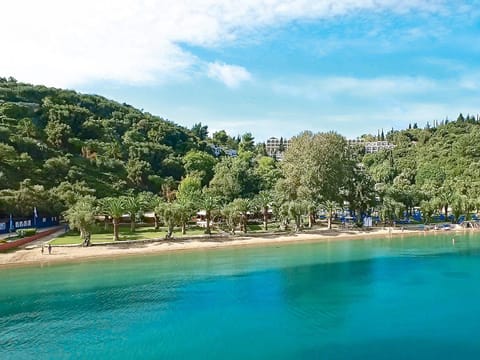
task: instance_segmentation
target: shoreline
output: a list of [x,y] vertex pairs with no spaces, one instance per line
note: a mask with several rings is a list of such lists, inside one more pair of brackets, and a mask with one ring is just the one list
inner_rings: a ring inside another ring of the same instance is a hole
[[[363,240],[380,237],[393,238],[399,238],[405,236],[422,234],[426,235],[445,234],[445,231],[432,231],[400,229],[387,229],[379,228],[368,231],[342,230],[321,230],[309,231],[293,234],[272,235],[260,236],[245,236],[217,238],[197,238],[170,240],[163,240],[145,243],[139,242],[138,243],[97,245],[89,247],[71,246],[54,246],[51,255],[41,253],[40,247],[26,248],[19,249],[14,252],[0,253],[0,270],[14,267],[43,266],[66,263],[78,263],[89,261],[114,259],[135,256],[155,255],[193,251],[263,246],[284,245],[333,241]],[[450,231],[453,233],[473,231],[468,229]]]

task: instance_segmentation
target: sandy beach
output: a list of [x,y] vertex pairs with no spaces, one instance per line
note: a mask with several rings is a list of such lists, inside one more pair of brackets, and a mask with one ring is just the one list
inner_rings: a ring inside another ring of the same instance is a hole
[[329,230],[325,229],[312,231],[308,231],[295,234],[285,234],[279,235],[267,234],[261,237],[257,236],[213,237],[198,237],[186,239],[181,239],[150,242],[141,242],[124,244],[120,243],[113,245],[97,245],[89,247],[71,246],[53,246],[51,256],[46,249],[42,255],[41,248],[42,243],[48,242],[51,238],[44,239],[28,245],[15,251],[0,254],[0,268],[25,265],[46,265],[61,262],[76,262],[94,259],[119,257],[133,255],[143,255],[176,251],[186,251],[203,250],[223,248],[285,244],[303,242],[334,241],[352,239],[363,239],[375,237],[396,237],[417,234],[431,234],[431,231],[427,232],[416,230],[409,230],[376,228],[369,231],[351,230]]

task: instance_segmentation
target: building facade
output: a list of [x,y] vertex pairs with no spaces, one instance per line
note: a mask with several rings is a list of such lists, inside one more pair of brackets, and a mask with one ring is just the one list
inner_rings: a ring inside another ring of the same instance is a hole
[[382,150],[389,150],[394,149],[395,145],[390,143],[387,141],[367,141],[360,139],[349,139],[347,143],[351,146],[362,146],[365,148],[365,152],[368,153],[375,153]]
[[285,139],[281,138],[279,139],[275,137],[268,138],[265,144],[266,151],[268,156],[272,157],[278,160],[282,160],[283,159],[284,153],[288,148],[290,144],[290,139]]
[[368,153],[375,153],[382,150],[390,150],[394,148],[396,146],[386,141],[375,141],[373,142],[366,142],[365,145],[365,152]]

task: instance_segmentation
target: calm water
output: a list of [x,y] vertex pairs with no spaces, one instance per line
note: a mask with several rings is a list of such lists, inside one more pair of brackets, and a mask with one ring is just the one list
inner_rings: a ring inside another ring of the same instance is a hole
[[0,359],[98,358],[231,359],[273,358],[280,359],[373,359],[378,358],[401,359],[421,358],[425,359],[480,358],[480,237],[472,235],[455,235],[455,245],[451,241],[453,233],[430,236],[318,243],[259,248],[207,251],[184,254],[172,254],[68,265],[0,270]]

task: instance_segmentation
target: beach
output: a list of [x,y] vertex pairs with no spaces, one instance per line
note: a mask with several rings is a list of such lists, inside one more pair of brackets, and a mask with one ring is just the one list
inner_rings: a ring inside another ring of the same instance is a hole
[[95,259],[120,257],[134,255],[144,255],[171,252],[218,249],[219,248],[276,245],[304,242],[333,241],[370,238],[375,237],[396,237],[422,233],[430,234],[434,231],[425,232],[417,229],[412,230],[397,228],[374,228],[368,231],[337,229],[324,229],[279,235],[271,234],[249,236],[249,234],[223,237],[210,237],[200,236],[170,240],[163,240],[144,242],[140,241],[125,243],[98,245],[88,247],[74,246],[52,246],[52,254],[48,254],[47,248],[42,254],[41,249],[42,243],[46,243],[47,238],[14,251],[0,254],[0,267],[6,267],[28,265],[45,265],[62,262],[78,262]]

